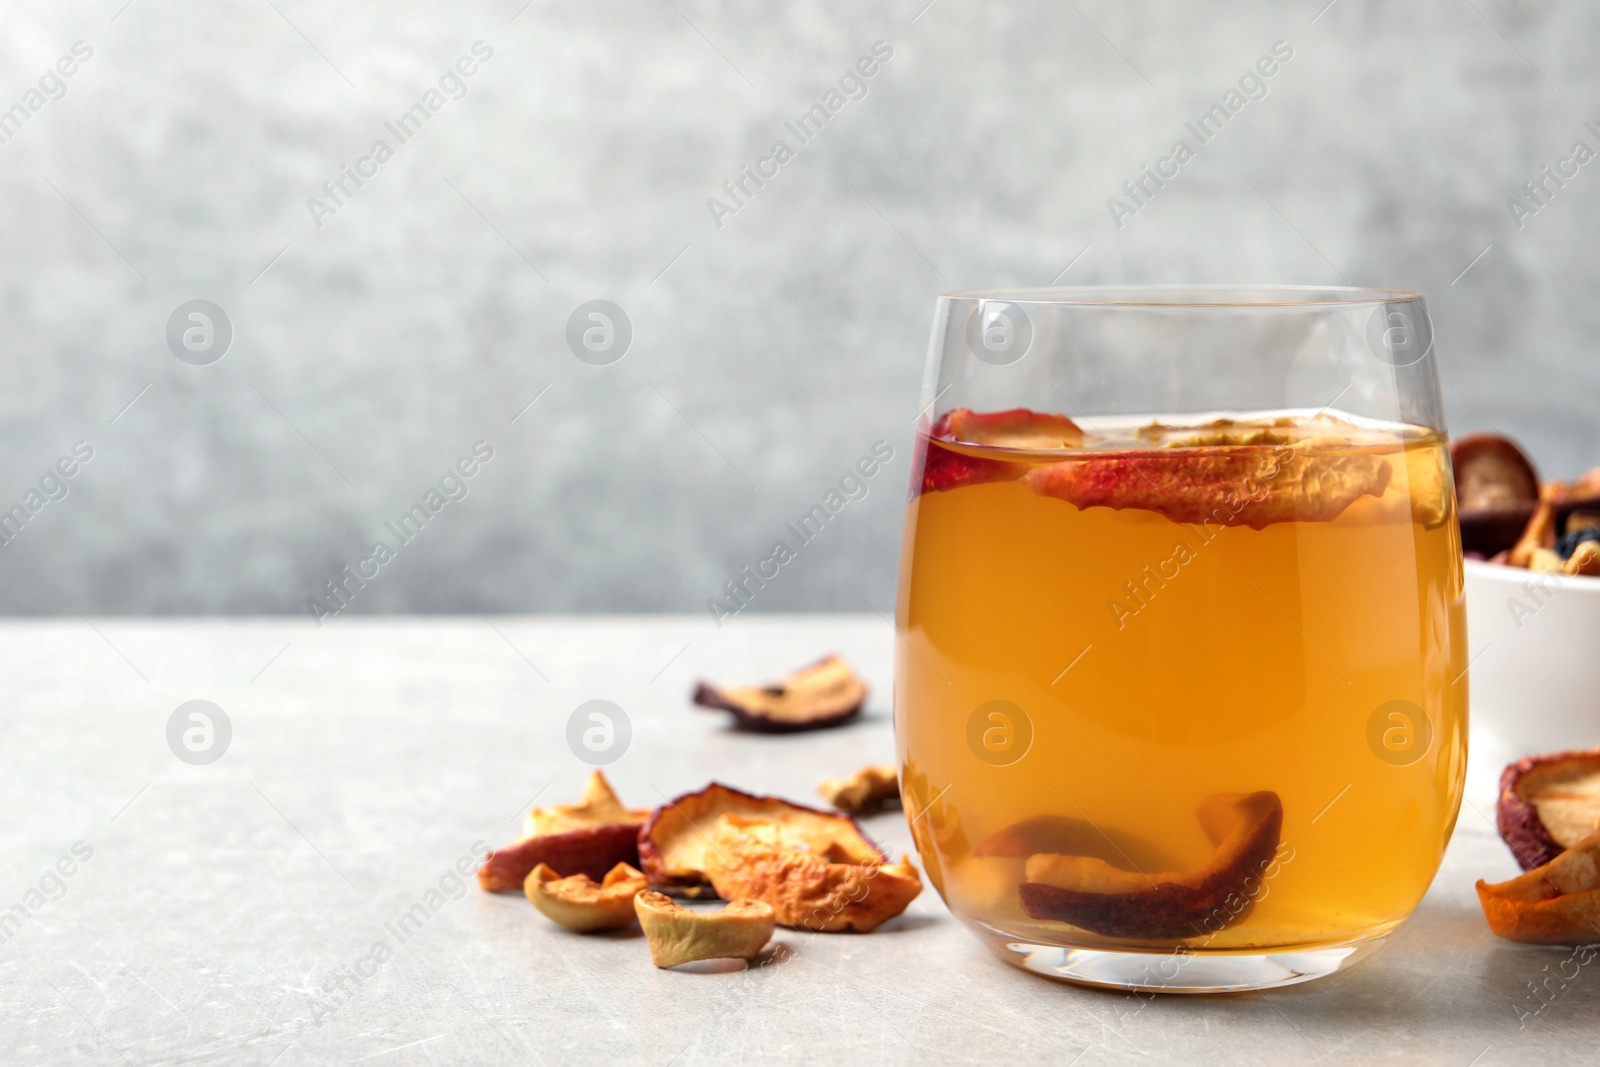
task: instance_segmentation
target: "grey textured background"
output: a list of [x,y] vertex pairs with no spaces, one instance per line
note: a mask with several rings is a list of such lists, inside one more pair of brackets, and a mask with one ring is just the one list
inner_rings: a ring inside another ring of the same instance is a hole
[[[0,3],[0,109],[81,38],[95,54],[1,150],[0,502],[18,500],[77,439],[95,456],[0,554],[0,611],[16,613],[296,612],[481,438],[496,458],[353,602],[358,611],[690,611],[741,567],[753,562],[879,438],[897,452],[887,471],[757,597],[756,610],[844,609],[891,603],[910,435],[935,294],[987,285],[1254,280],[1406,286],[1430,293],[1454,431],[1494,425],[1524,440],[1550,474],[1571,474],[1600,459],[1593,341],[1600,162],[1591,163],[1519,231],[1505,201],[1600,121],[1594,5],[1465,0],[1269,4],[877,2],[717,5],[698,0],[321,5],[305,1]],[[1155,201],[1117,229],[1104,203],[1281,38],[1295,56]],[[895,52],[869,87],[720,230],[705,205],[879,39]],[[314,226],[305,203],[480,39],[494,58],[335,215]],[[190,367],[167,351],[164,325],[177,304],[200,296],[227,309],[236,339],[221,363]],[[590,367],[566,350],[567,315],[596,297],[625,307],[635,339],[620,363]]]

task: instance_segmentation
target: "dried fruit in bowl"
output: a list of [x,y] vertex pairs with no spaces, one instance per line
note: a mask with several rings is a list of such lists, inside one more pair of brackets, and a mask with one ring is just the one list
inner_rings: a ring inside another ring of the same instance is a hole
[[707,876],[723,899],[755,899],[770,904],[778,924],[824,932],[868,932],[902,912],[923,889],[919,875],[906,858],[897,863],[861,862],[832,848],[817,849],[813,840],[787,823],[726,813],[719,818],[712,832],[713,847],[707,857]]
[[1570,575],[1600,576],[1600,540],[1586,540],[1576,545],[1562,565],[1563,572]]
[[1540,485],[1534,465],[1515,443],[1497,434],[1476,434],[1460,438],[1451,445],[1451,457],[1458,493],[1460,527],[1464,549],[1488,557],[1511,548],[1537,505],[1540,495]]
[[627,928],[635,921],[633,897],[648,888],[645,876],[630,864],[618,863],[599,884],[583,873],[563,878],[542,862],[528,876],[524,884],[525,895],[538,911],[563,927],[579,932],[595,932]]
[[1494,434],[1476,434],[1462,437],[1451,445],[1451,458],[1455,476],[1460,507],[1464,515],[1496,508],[1524,507],[1537,501],[1539,494],[1539,478],[1531,462],[1518,446],[1505,437]]
[[696,961],[721,958],[754,959],[771,938],[775,927],[773,911],[767,904],[750,900],[735,900],[718,911],[694,911],[657,892],[645,891],[633,898],[633,906],[647,939],[655,967],[669,968]]
[[865,683],[840,656],[830,655],[815,663],[792,673],[774,683],[755,686],[719,688],[704,682],[699,682],[692,699],[698,706],[731,711],[738,725],[747,729],[771,733],[793,732],[837,725],[857,716],[868,694]]
[[888,860],[848,816],[816,810],[775,797],[753,795],[714,782],[702,790],[686,794],[653,811],[637,835],[640,865],[654,888],[670,888],[697,896],[710,889],[707,871],[715,857],[716,847],[712,835],[720,817],[730,814],[782,824],[790,838],[811,852],[837,861],[859,864],[879,864]]
[[513,844],[490,852],[477,873],[481,888],[493,892],[522,892],[528,876],[541,862],[562,876],[582,874],[596,880],[604,878],[618,863],[639,864],[638,833],[649,811],[624,808],[600,770],[591,772],[583,799],[575,803],[530,811],[524,819],[524,836]]
[[[1507,563],[1512,566],[1528,568],[1534,563],[1541,551],[1553,557],[1557,537],[1556,522],[1556,506],[1563,488],[1557,483],[1547,483],[1540,488],[1538,503],[1517,541],[1511,548],[1507,557]],[[1556,556],[1557,570],[1561,561]]]
[[1590,469],[1566,485],[1562,503],[1566,509],[1575,510],[1600,505],[1600,467]]
[[1223,444],[1193,451],[1154,449],[1065,461],[1033,468],[1022,478],[1035,492],[1066,501],[1081,509],[1098,506],[1155,511],[1174,522],[1260,528],[1277,522],[1333,520],[1362,495],[1383,496],[1393,471],[1387,458],[1348,448],[1339,438],[1312,438],[1272,448]]
[[859,812],[900,800],[897,766],[893,764],[866,765],[847,777],[823,779],[817,790],[835,809],[846,812]]
[[1064,922],[1106,936],[1168,941],[1207,936],[1244,917],[1251,910],[1278,852],[1283,814],[1280,798],[1271,790],[1245,794],[1218,794],[1204,800],[1195,814],[1215,848],[1211,861],[1193,871],[1145,873],[1124,869],[1093,855],[1036,854],[1028,859],[1019,893],[1023,909],[1032,918]]
[[1544,865],[1600,828],[1600,748],[1528,757],[1508,765],[1502,773],[1497,808],[1497,824],[1500,834],[1525,871]]
[[1013,480],[1023,475],[1028,465],[973,453],[939,443],[1034,451],[1075,448],[1084,443],[1083,431],[1065,415],[1037,412],[1020,408],[997,412],[975,412],[967,408],[956,408],[939,417],[930,430],[921,461],[921,472],[914,480],[922,493],[948,490],[979,483]]
[[1546,863],[1508,881],[1492,885],[1480,880],[1475,884],[1486,919],[1494,933],[1509,940],[1528,944],[1577,945],[1600,943],[1600,832],[1587,836]]
[[1563,533],[1557,542],[1556,552],[1564,559],[1570,559],[1584,543],[1600,541],[1600,513],[1579,510],[1571,513],[1567,518]]

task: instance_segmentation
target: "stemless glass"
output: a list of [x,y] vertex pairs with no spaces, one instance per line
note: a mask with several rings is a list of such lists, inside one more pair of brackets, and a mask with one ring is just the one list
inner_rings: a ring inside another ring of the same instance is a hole
[[925,869],[952,911],[1005,959],[1045,976],[1104,986],[1185,992],[1261,989],[1327,975],[1364,954],[1410,915],[1435,875],[1458,812],[1466,763],[1467,689],[1461,554],[1430,322],[1420,294],[1349,288],[1195,286],[1044,289],[950,294],[938,300],[900,569],[894,714],[908,815]]

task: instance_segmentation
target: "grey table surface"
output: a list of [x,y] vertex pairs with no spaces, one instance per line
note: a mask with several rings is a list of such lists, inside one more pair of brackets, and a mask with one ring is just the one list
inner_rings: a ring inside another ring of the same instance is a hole
[[[578,937],[546,923],[520,896],[490,896],[453,872],[474,850],[511,841],[528,803],[572,799],[588,771],[565,744],[567,718],[581,701],[607,698],[627,711],[633,739],[608,772],[626,803],[648,807],[714,778],[807,801],[820,777],[891,757],[891,627],[876,615],[743,618],[719,630],[695,617],[338,619],[319,630],[297,620],[62,620],[0,622],[0,791],[0,906],[14,921],[0,933],[0,1060],[6,1063],[629,1063],[658,1065],[734,1061],[1110,1064],[1165,1059],[1193,1063],[1594,1063],[1600,971],[1567,964],[1568,952],[1510,946],[1488,933],[1471,888],[1476,877],[1508,878],[1516,869],[1489,824],[1494,767],[1476,752],[1468,800],[1440,875],[1418,913],[1369,961],[1328,979],[1264,995],[1144,998],[1059,985],[1018,971],[989,955],[928,889],[906,914],[868,937],[780,931],[781,965],[690,973],[657,971],[640,936]],[[875,686],[864,720],[839,730],[777,738],[741,735],[686,700],[696,676],[740,680],[775,675],[832,648],[852,658]],[[168,749],[168,718],[192,698],[223,707],[233,732],[222,758],[192,767]],[[867,831],[898,851],[911,847],[903,816],[893,812],[866,819]],[[420,902],[428,919],[401,941],[393,924]]]

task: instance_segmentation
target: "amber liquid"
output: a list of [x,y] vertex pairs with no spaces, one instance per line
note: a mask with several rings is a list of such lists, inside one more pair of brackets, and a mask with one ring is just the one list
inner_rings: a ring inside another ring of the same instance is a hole
[[[1184,943],[1196,951],[1325,946],[1384,934],[1412,912],[1433,879],[1456,818],[1465,766],[1467,717],[1461,557],[1445,445],[1438,435],[1397,427],[1358,446],[1389,461],[1393,473],[1382,496],[1363,496],[1332,520],[1202,528],[1138,508],[1078,507],[1013,479],[915,495],[906,516],[899,601],[895,713],[909,815],[924,865],[952,911],[1000,936],[1057,944],[1153,951],[1172,942],[1105,935],[1026,915],[1017,901],[1024,861],[973,854],[990,835],[1034,816],[1082,818],[1108,834],[1142,840],[1175,871],[1202,866],[1214,852],[1194,813],[1210,794],[1273,790],[1283,802],[1281,845],[1242,918]],[[977,709],[999,699],[1023,710],[1033,735],[1025,753],[979,756],[970,722]],[[923,447],[1015,460],[1020,454],[923,440]],[[1419,708],[1427,724],[1391,716],[1397,700]],[[1032,462],[1061,462],[1056,453],[1021,455]]]

